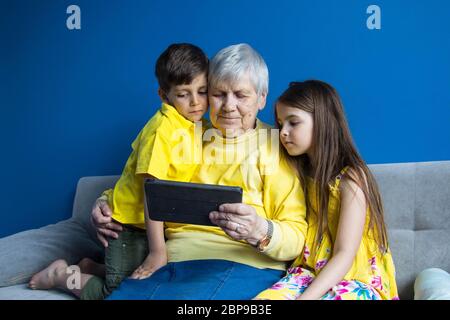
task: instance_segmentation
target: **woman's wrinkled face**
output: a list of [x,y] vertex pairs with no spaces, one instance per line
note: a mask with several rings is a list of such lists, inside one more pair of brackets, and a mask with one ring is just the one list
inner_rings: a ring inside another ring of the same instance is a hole
[[312,153],[313,137],[313,117],[312,113],[303,110],[296,107],[290,107],[289,105],[278,102],[276,106],[277,121],[280,129],[280,141],[290,156],[298,156],[304,154]]
[[237,137],[250,129],[255,129],[257,113],[265,106],[266,98],[266,94],[264,93],[258,96],[257,92],[248,75],[244,75],[236,83],[221,82],[214,85],[210,85],[208,92],[210,107],[210,119],[213,126],[221,131],[223,136],[229,138]]

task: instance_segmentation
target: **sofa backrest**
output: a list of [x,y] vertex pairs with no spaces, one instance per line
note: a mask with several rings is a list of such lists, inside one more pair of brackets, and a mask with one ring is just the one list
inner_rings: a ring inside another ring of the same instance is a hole
[[400,299],[413,299],[413,289],[414,281],[420,271],[434,266],[450,272],[450,161],[437,161],[435,162],[404,163],[398,164],[381,164],[369,166],[379,185],[384,205],[386,223],[388,228],[389,240],[396,268],[396,276]]
[[[414,281],[419,272],[427,268],[435,267],[450,271],[450,161],[433,162],[369,165],[379,185],[384,205],[386,222],[389,235],[389,240],[396,268],[396,277],[399,293],[401,299],[412,299]],[[113,187],[119,176],[100,176],[96,177],[84,177],[79,180],[73,208],[73,217],[83,223],[90,231],[91,235],[95,238],[95,234],[90,222],[90,213],[95,199],[105,190]]]

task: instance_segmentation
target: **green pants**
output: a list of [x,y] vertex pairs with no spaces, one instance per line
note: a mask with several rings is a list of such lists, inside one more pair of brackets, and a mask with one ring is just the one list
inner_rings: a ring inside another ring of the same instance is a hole
[[105,254],[105,269],[106,273],[105,278],[94,276],[88,281],[82,290],[80,297],[83,300],[100,300],[104,299],[116,288],[117,288],[123,279],[131,275],[142,263],[148,254],[148,243],[145,230],[123,226],[124,230],[119,235],[118,239],[109,239]]

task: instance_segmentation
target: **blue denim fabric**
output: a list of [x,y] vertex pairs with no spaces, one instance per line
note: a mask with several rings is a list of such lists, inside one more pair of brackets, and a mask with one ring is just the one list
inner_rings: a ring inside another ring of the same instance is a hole
[[170,263],[156,272],[149,278],[142,280],[125,279],[119,287],[108,298],[108,300],[211,300],[250,300],[261,291],[269,287],[283,276],[285,272],[280,270],[266,269],[260,269],[234,262],[223,260],[196,260]]

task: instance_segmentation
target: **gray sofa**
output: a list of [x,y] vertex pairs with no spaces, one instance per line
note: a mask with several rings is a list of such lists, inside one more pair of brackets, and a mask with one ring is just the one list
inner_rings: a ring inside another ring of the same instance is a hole
[[[428,268],[440,268],[450,272],[450,161],[370,165],[380,187],[384,204],[390,242],[396,268],[396,277],[399,290],[400,299],[412,299],[414,295],[414,281],[419,273]],[[56,290],[46,291],[27,289],[26,284],[32,275],[46,266],[55,259],[64,258],[71,264],[76,263],[85,256],[98,260],[102,259],[103,251],[96,239],[94,231],[90,223],[90,211],[96,197],[104,190],[113,186],[118,176],[102,176],[100,177],[84,177],[79,180],[73,206],[73,214],[70,219],[38,229],[26,231],[0,239],[0,299],[74,299],[70,295]]]

